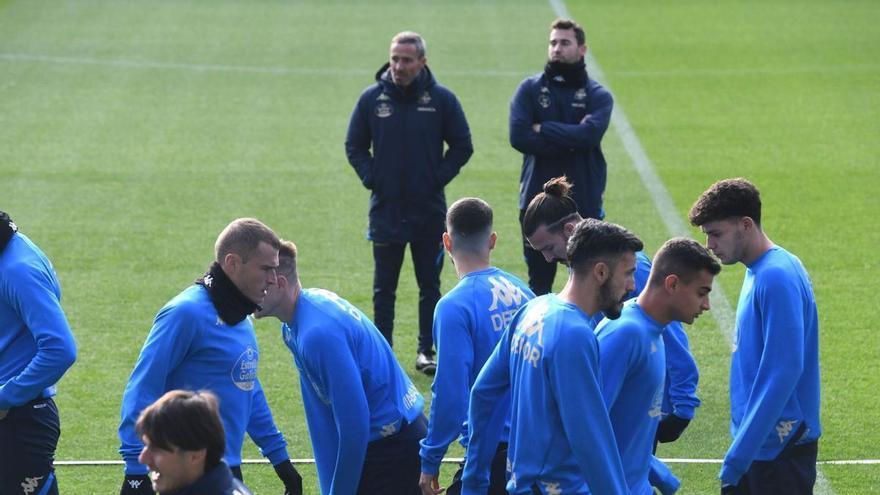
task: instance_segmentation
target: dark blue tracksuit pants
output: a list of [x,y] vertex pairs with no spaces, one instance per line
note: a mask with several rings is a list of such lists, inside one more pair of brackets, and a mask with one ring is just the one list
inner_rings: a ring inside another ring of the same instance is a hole
[[0,494],[55,495],[59,493],[53,465],[55,452],[60,435],[60,422],[57,408],[52,398],[40,398],[21,406],[11,408],[3,419],[0,419]]

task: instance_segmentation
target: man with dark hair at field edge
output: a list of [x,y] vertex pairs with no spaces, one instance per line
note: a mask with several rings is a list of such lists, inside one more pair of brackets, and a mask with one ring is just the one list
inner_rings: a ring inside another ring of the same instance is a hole
[[54,456],[60,434],[60,420],[53,397],[56,393],[56,384],[76,360],[76,344],[61,304],[61,289],[55,270],[47,257],[27,236],[18,232],[18,228],[6,212],[0,211],[0,494],[34,493],[58,495],[59,490],[54,468]]
[[[604,219],[603,196],[606,184],[606,164],[600,144],[610,121],[613,103],[611,94],[587,74],[584,61],[587,48],[583,28],[571,19],[557,19],[550,26],[548,61],[543,72],[526,79],[520,84],[510,104],[509,135],[511,145],[524,155],[520,180],[520,222],[531,199],[540,192],[543,184],[553,177],[566,176],[574,183],[573,198],[582,217]],[[537,295],[551,292],[557,266],[543,259],[523,238],[524,255],[528,267],[529,285]]]
[[301,479],[289,459],[284,438],[276,427],[257,374],[259,351],[250,315],[259,308],[268,288],[275,284],[280,241],[273,231],[256,219],[242,218],[230,223],[220,234],[215,244],[215,260],[206,274],[167,303],[158,313],[123,394],[119,432],[121,443],[119,451],[125,460],[125,474],[121,494],[151,494],[146,467],[137,459],[144,445],[135,428],[136,420],[143,409],[170,389],[209,390],[220,399],[220,414],[226,437],[224,459],[237,478],[241,479],[241,451],[246,431],[273,465],[288,495],[302,494]]
[[[696,394],[699,377],[697,365],[689,349],[689,340],[680,321],[671,321],[661,334],[666,353],[664,392],[661,407],[662,418],[657,429],[656,442],[666,443],[676,441],[695,416],[695,410],[701,403]],[[563,176],[545,182],[543,191],[533,198],[525,212],[522,225],[526,240],[549,261],[565,262],[567,242],[575,226],[582,220],[570,192],[572,187]],[[665,493],[673,491],[680,483],[661,460],[653,458],[650,476],[651,484]],[[643,251],[638,251],[636,256],[635,289],[626,297],[631,298],[637,297],[648,284],[649,276],[652,266],[651,261]],[[601,312],[594,315],[593,322],[597,326],[605,315]]]
[[731,362],[730,389],[732,443],[725,456],[720,473],[722,493],[745,494],[811,494],[815,483],[818,440],[822,431],[819,415],[820,403],[820,381],[818,347],[818,315],[811,281],[800,259],[768,239],[761,226],[761,201],[758,189],[744,178],[717,181],[697,199],[689,214],[690,221],[707,235],[707,247],[725,264],[744,263],[746,270],[736,314],[736,334]]
[[497,447],[506,415],[511,414],[508,457],[510,470],[507,491],[512,494],[571,494],[616,495],[628,493],[626,481],[613,431],[602,396],[599,374],[599,352],[591,317],[600,311],[610,315],[619,314],[626,296],[634,287],[635,253],[644,247],[635,235],[617,225],[588,218],[576,226],[568,244],[567,257],[571,270],[567,283],[559,294],[548,294],[531,300],[516,314],[477,378],[471,394],[468,418],[470,439],[463,476],[463,494],[485,494],[489,484],[489,465]]
[[[432,315],[440,295],[440,275],[443,263],[441,237],[444,230],[446,207],[444,188],[459,172],[473,153],[470,131],[460,103],[451,91],[437,82],[427,65],[425,41],[416,32],[401,32],[392,39],[389,60],[375,75],[376,82],[362,93],[352,113],[345,143],[347,158],[365,187],[370,190],[368,239],[373,243],[374,272],[373,287],[373,306],[376,325],[392,346],[396,293],[406,246],[409,242],[419,292],[418,315],[419,330],[416,369],[430,375],[436,371],[432,337]],[[444,141],[448,147],[444,154]]]
[[[654,493],[649,477],[654,460],[652,455],[655,438],[662,413],[666,367],[665,344],[662,336],[671,322],[681,322],[692,324],[696,317],[710,307],[709,300],[713,279],[720,271],[721,267],[708,251],[693,239],[675,238],[666,242],[655,256],[648,284],[637,298],[627,302],[619,318],[603,320],[597,328],[602,389],[604,398],[620,452],[630,492],[634,495],[650,495]],[[660,492],[673,492],[677,487],[673,486]]]
[[270,287],[262,307],[256,314],[258,318],[273,316],[280,320],[283,340],[290,350],[299,373],[302,398],[315,457],[321,493],[372,495],[384,494],[419,495],[419,442],[426,434],[426,420],[422,412],[425,400],[401,368],[390,346],[375,326],[361,311],[334,293],[323,289],[303,289],[298,276],[296,247],[291,241],[283,241],[280,250],[276,284]]
[[168,392],[141,412],[135,427],[144,444],[138,460],[150,469],[150,478],[153,490],[162,495],[251,495],[250,491],[235,477],[222,459],[225,447],[224,429],[218,412],[217,398],[211,393],[174,390]]
[[[483,365],[496,346],[503,331],[518,309],[535,296],[526,284],[513,275],[491,266],[491,253],[498,237],[493,230],[493,211],[486,202],[478,198],[463,198],[453,203],[447,214],[447,233],[443,234],[444,246],[452,259],[461,282],[438,301],[434,318],[434,336],[437,346],[438,366],[432,387],[433,395],[428,433],[421,446],[421,486],[423,495],[438,495],[442,490],[439,485],[440,464],[450,443],[460,437],[460,443],[466,448],[468,443],[467,414],[470,389]],[[500,443],[492,462],[489,495],[506,495],[506,464],[509,415],[503,419],[505,424]],[[462,470],[458,470],[446,493],[450,495],[460,494]]]

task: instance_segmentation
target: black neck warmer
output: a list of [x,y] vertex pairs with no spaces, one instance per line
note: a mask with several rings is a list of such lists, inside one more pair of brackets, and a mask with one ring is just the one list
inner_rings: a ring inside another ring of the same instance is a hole
[[237,324],[255,311],[261,309],[258,305],[249,300],[234,284],[225,273],[219,263],[214,262],[207,273],[203,277],[196,279],[195,283],[206,288],[209,294],[210,298],[220,317],[225,323],[231,326]]
[[546,75],[550,80],[563,85],[563,86],[575,88],[584,86],[588,78],[583,58],[577,62],[572,64],[556,61],[548,61],[545,67],[544,71]]
[[16,225],[6,212],[0,211],[0,253],[1,253],[18,229]]

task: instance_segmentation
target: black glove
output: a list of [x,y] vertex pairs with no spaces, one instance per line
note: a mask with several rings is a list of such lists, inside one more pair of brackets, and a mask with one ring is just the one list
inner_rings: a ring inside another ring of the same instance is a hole
[[735,485],[725,484],[722,482],[721,490],[721,494],[724,495],[732,495],[737,493],[736,487]]
[[295,468],[290,460],[286,460],[274,466],[276,473],[283,483],[285,487],[284,495],[303,495],[302,478]]
[[672,442],[678,439],[682,433],[689,424],[690,420],[682,418],[674,414],[670,414],[659,422],[656,437],[660,443],[665,443]]
[[151,481],[148,475],[136,475],[126,474],[120,491],[120,495],[154,495]]

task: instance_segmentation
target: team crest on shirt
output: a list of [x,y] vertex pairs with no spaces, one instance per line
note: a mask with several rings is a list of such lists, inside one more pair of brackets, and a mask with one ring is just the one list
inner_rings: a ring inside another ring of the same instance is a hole
[[382,118],[386,118],[392,115],[394,111],[392,105],[383,102],[377,105],[375,109],[375,113],[377,117]]
[[418,102],[422,105],[426,105],[430,103],[432,99],[428,91],[425,91],[419,98]]
[[549,108],[551,104],[551,100],[549,96],[545,94],[541,94],[538,98],[538,102],[541,107],[547,109],[545,108]]
[[584,100],[586,97],[586,90],[583,88],[581,88],[576,91],[574,95],[574,99],[579,100]]
[[259,357],[258,351],[249,345],[240,356],[235,363],[232,370],[231,377],[236,387],[244,391],[249,391],[253,390],[255,381],[257,376],[257,372]]

